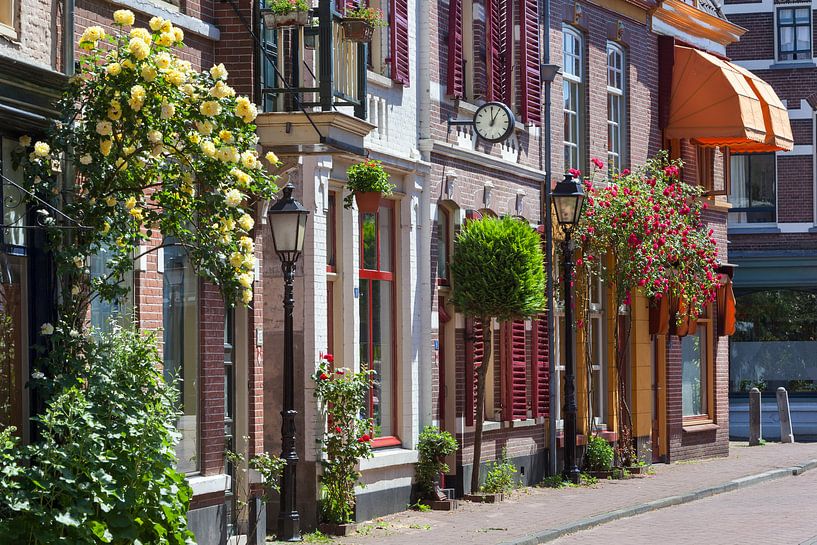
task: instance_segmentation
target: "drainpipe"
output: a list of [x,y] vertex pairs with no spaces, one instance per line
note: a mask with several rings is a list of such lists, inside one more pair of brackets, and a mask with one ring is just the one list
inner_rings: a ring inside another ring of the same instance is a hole
[[427,38],[430,34],[430,11],[429,0],[417,0],[417,19],[418,23],[417,36],[417,71],[418,77],[417,93],[418,141],[418,148],[421,154],[421,159],[426,162],[430,162],[430,155],[433,141],[431,137],[430,126],[430,69],[429,65],[430,53],[430,44]]
[[63,27],[63,72],[69,77],[74,75],[74,22],[75,0],[64,0]]

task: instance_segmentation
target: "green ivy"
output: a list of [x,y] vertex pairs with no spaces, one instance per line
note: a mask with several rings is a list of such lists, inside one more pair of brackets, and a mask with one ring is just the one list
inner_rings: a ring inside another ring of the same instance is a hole
[[[75,371],[52,380],[40,379],[37,384],[54,392],[43,413],[36,418],[41,439],[29,445],[21,445],[10,427],[0,433],[0,542],[42,545],[57,543],[86,544],[194,544],[193,534],[187,529],[187,513],[192,492],[183,475],[174,469],[176,444],[180,436],[174,426],[178,416],[175,406],[176,388],[163,380],[155,335],[141,335],[133,330],[115,329],[110,333],[82,339],[84,349],[66,366]],[[53,337],[56,350],[64,343],[78,342],[70,329],[58,325]]]

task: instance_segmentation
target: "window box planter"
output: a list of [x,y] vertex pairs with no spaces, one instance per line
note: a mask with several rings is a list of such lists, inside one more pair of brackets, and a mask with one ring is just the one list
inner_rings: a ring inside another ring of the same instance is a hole
[[465,495],[463,499],[476,503],[498,503],[504,500],[504,493],[488,494],[478,493],[480,494],[473,494]]
[[266,28],[277,28],[290,27],[307,26],[310,21],[309,11],[294,11],[284,14],[277,14],[267,9],[262,9],[261,14]]
[[374,25],[370,22],[361,18],[344,18],[341,22],[345,40],[357,43],[366,43],[371,42],[374,30]]
[[375,213],[378,211],[382,197],[381,192],[354,192],[355,198],[358,208],[361,213]]
[[332,523],[320,523],[318,528],[322,533],[327,535],[344,537],[353,534],[357,528],[357,523],[352,523],[338,524]]

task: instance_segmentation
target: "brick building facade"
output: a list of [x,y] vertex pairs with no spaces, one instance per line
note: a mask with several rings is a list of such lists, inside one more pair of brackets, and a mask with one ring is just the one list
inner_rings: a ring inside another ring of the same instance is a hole
[[[814,142],[817,70],[815,66],[814,2],[741,2],[727,1],[724,10],[731,20],[747,29],[746,39],[727,48],[729,56],[770,83],[785,105],[794,138],[794,148],[787,152],[733,156],[729,222],[730,260],[736,264],[735,285],[741,327],[732,340],[730,390],[734,438],[748,437],[748,390],[757,386],[764,393],[764,415],[773,413],[775,390],[785,386],[792,398],[792,415],[795,434],[799,437],[814,437],[817,433],[814,420],[817,361],[814,357],[814,336],[817,319],[814,304],[817,285],[817,234],[815,208]],[[763,435],[774,439],[779,433],[773,422],[767,420]]]

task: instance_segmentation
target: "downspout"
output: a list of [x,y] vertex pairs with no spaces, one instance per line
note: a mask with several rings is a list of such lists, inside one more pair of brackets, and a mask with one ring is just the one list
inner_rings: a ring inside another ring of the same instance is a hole
[[74,22],[75,0],[64,0],[63,25],[63,71],[67,77],[74,75]]
[[539,144],[545,147],[544,162],[544,186],[540,192],[540,220],[543,225],[546,237],[546,284],[548,345],[549,349],[548,367],[549,371],[548,462],[548,473],[555,476],[558,472],[557,461],[556,407],[559,401],[555,378],[555,360],[553,356],[555,319],[554,318],[554,294],[552,261],[553,257],[553,243],[551,199],[552,180],[551,98],[552,82],[558,72],[558,67],[551,64],[550,37],[550,0],[539,0],[539,11],[543,28],[543,62],[540,69],[541,79],[544,85],[543,102],[543,115],[544,119],[543,134]]
[[430,29],[429,0],[417,0],[418,23],[417,58],[418,86],[417,84],[418,104],[417,112],[418,122],[418,148],[420,152],[422,161],[429,162],[433,141],[431,137],[430,124],[430,68],[429,64],[430,56],[430,40],[426,38],[430,35]]

